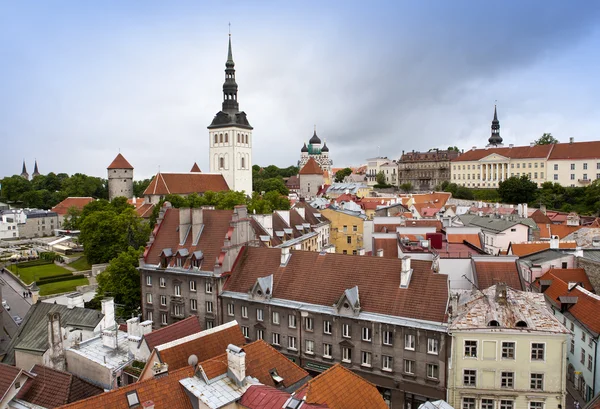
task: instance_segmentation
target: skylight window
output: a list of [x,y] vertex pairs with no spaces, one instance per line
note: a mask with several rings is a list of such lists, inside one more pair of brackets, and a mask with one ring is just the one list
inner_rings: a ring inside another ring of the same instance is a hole
[[299,409],[302,404],[302,400],[296,399],[298,398],[291,397],[284,407],[284,409]]
[[284,378],[281,377],[278,373],[276,369],[271,369],[269,372],[272,378],[277,385],[283,382]]
[[134,407],[140,404],[139,398],[136,391],[131,391],[133,392],[128,392],[126,395],[127,400],[130,408]]

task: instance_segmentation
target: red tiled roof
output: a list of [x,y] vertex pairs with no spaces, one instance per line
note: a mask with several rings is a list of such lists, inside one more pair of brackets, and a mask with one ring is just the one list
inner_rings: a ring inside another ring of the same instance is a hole
[[550,227],[550,231],[551,235],[556,235],[561,239],[565,238],[565,237],[574,232],[582,228],[584,226],[574,226],[562,225],[564,224],[558,225],[552,224]]
[[[22,372],[22,369],[9,365],[0,363],[0,398],[4,397],[4,396]],[[29,376],[29,375],[25,370],[23,372]]]
[[197,316],[191,316],[178,322],[153,331],[145,335],[144,338],[151,352],[156,346],[164,344],[168,342],[173,341],[198,332],[202,330]]
[[[554,269],[549,271],[537,280],[534,285],[539,288],[539,282],[542,280],[552,280],[551,284],[543,293],[551,303],[560,308],[561,304],[559,297],[564,296],[577,297],[577,302],[573,305],[569,307],[568,312],[576,318],[580,322],[593,332],[600,333],[600,314],[597,313],[600,311],[600,296],[594,294],[587,290],[577,286],[569,291],[568,286],[569,281],[582,282],[574,278],[578,277],[583,278],[580,273],[575,271],[563,273],[563,277],[560,277],[561,269]],[[587,288],[591,288],[591,284],[584,284]],[[570,270],[582,270],[580,269],[567,269]]]
[[337,203],[344,202],[356,201],[357,199],[357,197],[353,195],[351,195],[347,193],[343,193],[333,200]]
[[190,171],[192,173],[201,173],[201,170],[195,161]]
[[479,234],[447,234],[447,243],[461,244],[465,241],[469,242],[469,243],[481,248],[481,242]]
[[398,259],[398,243],[397,236],[389,238],[374,238],[373,251],[374,255],[377,255],[377,250],[382,249],[383,251],[383,257],[387,258]]
[[[274,381],[269,371],[275,368],[279,376],[283,378],[283,383],[284,387],[290,387],[308,376],[308,373],[272,347],[263,340],[258,340],[242,347],[246,354],[246,375],[258,379],[262,384],[275,387],[278,386]],[[212,379],[227,372],[227,353],[222,353],[200,364],[208,379]]]
[[157,173],[152,180],[144,192],[144,196],[151,195],[158,195],[177,194],[184,195],[192,193],[197,193],[201,194],[210,191],[215,192],[228,191],[229,188],[224,178],[221,174],[193,173]]
[[523,290],[517,266],[515,260],[510,260],[502,261],[496,260],[494,261],[474,261],[475,272],[479,289],[483,290],[496,284],[501,283],[505,283],[510,287],[516,290]]
[[107,169],[134,169],[132,165],[127,161],[121,153],[119,153],[108,167]]
[[184,244],[180,246],[179,237],[179,223],[180,209],[171,208],[166,210],[164,217],[161,223],[155,227],[155,235],[154,240],[147,250],[144,259],[147,264],[156,265],[160,263],[160,258],[161,252],[165,249],[170,248],[174,254],[179,249],[187,249],[190,254],[199,250],[203,251],[204,259],[202,269],[208,271],[212,271],[214,267],[215,261],[219,256],[224,243],[225,236],[229,229],[233,213],[233,210],[216,210],[202,209],[203,215],[202,217],[204,226],[199,239],[197,245],[193,245],[193,238],[190,230]]
[[51,368],[36,364],[31,371],[37,376],[27,383],[27,387],[21,389],[16,397],[27,402],[47,408],[53,408],[101,394],[104,390],[67,372],[59,371]]
[[307,403],[316,404],[326,404],[329,409],[387,409],[388,407],[377,389],[377,387],[355,373],[339,364],[336,364],[310,381],[296,393],[296,397],[304,397]]
[[60,215],[66,215],[70,208],[75,208],[79,210],[82,210],[84,206],[95,200],[94,198],[90,197],[68,197],[59,203],[50,210]]
[[[509,247],[511,251],[511,254],[516,255],[522,257],[548,249],[550,249],[550,242],[529,242],[525,243],[511,243]],[[577,244],[574,242],[559,242],[559,249],[573,249],[577,247]]]
[[529,146],[511,147],[491,148],[470,150],[465,152],[457,158],[453,159],[452,162],[475,161],[482,159],[493,154],[497,154],[507,158],[518,159],[547,158],[551,151],[553,145],[534,145],[533,147]]
[[552,222],[550,218],[539,209],[535,209],[528,217],[534,220],[538,225],[541,224],[548,224]]
[[312,175],[316,174],[321,175],[323,174],[323,171],[315,160],[315,159],[311,157],[298,173],[301,175]]
[[561,269],[554,268],[549,270],[542,276],[535,281],[534,285],[539,288],[539,280],[551,280],[556,278],[565,282],[566,283],[573,282],[580,283],[585,289],[589,291],[594,292],[593,287],[584,269],[583,268]]
[[289,177],[286,182],[285,184],[288,189],[299,189],[300,187],[299,177],[296,175],[292,175],[294,176]]
[[544,238],[546,239],[550,239],[550,223],[537,223],[537,225],[540,231],[540,239]]
[[169,370],[174,370],[188,366],[188,359],[190,355],[194,354],[198,357],[199,363],[205,361],[222,354],[230,343],[239,347],[244,345],[245,339],[238,325],[231,325],[225,328],[216,327],[213,329],[205,331],[205,335],[196,337],[189,337],[194,338],[174,345],[160,348],[158,353],[161,362],[168,364]]
[[152,214],[155,205],[151,203],[146,203],[136,208],[136,212],[139,217],[145,218],[149,218]]
[[140,404],[151,400],[156,408],[183,409],[193,409],[190,398],[187,395],[185,389],[179,383],[180,380],[190,377],[194,375],[194,368],[188,365],[178,370],[171,370],[170,366],[168,375],[137,382],[78,402],[60,407],[71,409],[130,409],[127,398],[127,392],[136,391]]
[[[409,287],[405,289],[400,289],[400,273],[402,269],[402,261],[397,259],[357,256],[327,253],[321,254],[314,252],[292,250],[290,258],[285,266],[280,265],[281,249],[247,247],[239,255],[230,277],[225,285],[225,290],[247,294],[259,278],[273,274],[274,287],[271,295],[276,298],[327,306],[335,304],[346,290],[358,285],[362,311],[440,322],[445,320],[446,306],[448,295],[446,276],[431,272],[431,261],[412,260],[413,273]],[[314,291],[314,279],[316,273],[319,277],[319,291]],[[381,281],[387,284],[380,287]],[[373,276],[379,277],[374,281]]]
[[600,157],[600,141],[591,141],[589,142],[585,142],[563,143],[555,144],[553,149],[548,159],[551,160],[586,159],[595,159]]
[[450,197],[452,193],[440,192],[433,192],[435,193],[419,194],[414,194],[412,197],[415,204],[423,204],[421,203],[435,204],[437,208],[444,205]]
[[406,221],[405,227],[434,227],[436,228],[436,232],[440,232],[442,229],[442,224],[440,220],[432,219],[411,219],[410,221]]

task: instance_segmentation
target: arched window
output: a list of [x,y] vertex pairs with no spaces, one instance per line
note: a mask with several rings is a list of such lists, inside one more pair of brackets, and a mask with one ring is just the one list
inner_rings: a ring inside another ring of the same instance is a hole
[[224,142],[227,143],[228,143],[228,135],[229,134],[225,133],[225,137]]
[[499,327],[500,325],[500,323],[496,320],[491,320],[488,324],[488,326],[493,327]]
[[222,157],[220,157],[219,160],[219,167],[220,169],[224,169],[225,165],[225,159]]
[[215,144],[218,143],[218,135],[216,134],[214,134],[214,142]]
[[248,144],[248,134],[245,134],[245,144]]
[[240,135],[241,134],[237,133],[237,142],[239,145],[240,141]]
[[241,169],[245,169],[245,159],[243,156],[241,159]]
[[515,326],[519,328],[526,328],[528,326],[527,323],[521,320],[522,321],[518,321]]
[[219,134],[219,142],[222,143],[223,143],[223,134]]

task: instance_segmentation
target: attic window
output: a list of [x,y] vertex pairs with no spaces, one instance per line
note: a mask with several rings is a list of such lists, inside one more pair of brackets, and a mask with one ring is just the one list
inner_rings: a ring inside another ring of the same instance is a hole
[[262,291],[260,290],[261,289],[257,290],[257,293],[259,296],[262,295]]
[[349,307],[349,305],[346,301],[343,305],[344,308],[348,309]]
[[284,409],[299,409],[303,401],[293,397],[291,397],[284,407]]
[[526,322],[521,320],[522,321],[518,321],[515,326],[520,328],[524,328],[528,327],[527,323]]
[[126,396],[129,407],[130,408],[134,407],[140,404],[140,402],[136,391],[132,391],[127,393]]
[[280,384],[284,381],[284,380],[285,379],[280,376],[275,368],[274,368],[269,371],[271,378],[272,378],[276,385],[277,386]]
[[488,324],[487,326],[492,327],[499,327],[500,325],[500,323],[496,320],[491,320]]

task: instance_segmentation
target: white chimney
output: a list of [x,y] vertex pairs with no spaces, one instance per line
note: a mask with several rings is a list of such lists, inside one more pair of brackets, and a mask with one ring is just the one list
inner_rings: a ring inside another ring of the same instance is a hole
[[570,137],[569,140],[569,142],[570,144],[574,143],[574,137]]
[[142,409],[155,409],[155,405],[153,401],[152,400],[148,400],[150,401],[143,402],[141,406],[142,406]]
[[75,307],[80,308],[84,308],[84,301],[83,296],[80,292],[76,292],[67,296],[68,306],[67,304],[68,309],[74,309]]
[[102,332],[102,341],[104,346],[114,350],[115,349],[117,348],[117,330],[115,329],[104,329]]
[[139,317],[134,317],[132,318],[131,318],[126,321],[127,325],[127,332],[128,336],[139,336],[141,335],[140,330],[140,326]]
[[358,251],[358,255],[363,256],[365,255],[365,250],[364,248],[360,248]]
[[104,315],[103,321],[102,326],[101,324],[102,329],[113,328],[115,325],[115,320],[114,299],[112,298],[105,298],[101,300],[101,310]]
[[530,142],[530,147],[534,147],[535,146],[535,142]]
[[192,241],[194,245],[197,245],[203,226],[203,208],[193,208],[191,216],[191,227]]
[[140,336],[143,336],[151,332],[152,332],[152,325],[153,321],[149,320],[147,320],[140,323]]
[[583,257],[583,249],[581,247],[577,246],[575,250],[574,255],[576,257]]
[[246,374],[246,363],[245,359],[246,355],[243,349],[232,344],[229,344],[227,348],[227,357],[228,367],[227,374],[229,378],[235,382],[238,386],[242,386],[245,382]]
[[400,284],[400,288],[408,288],[410,281],[412,273],[411,264],[411,258],[408,256],[404,256],[402,259]]
[[377,257],[383,257],[384,255],[384,250],[382,249],[377,249],[376,253]]
[[550,249],[558,249],[559,247],[559,236],[555,235],[552,235],[550,239]]
[[523,205],[523,216],[521,217],[527,218],[528,216],[528,205],[529,204],[525,203]]
[[281,266],[286,266],[291,256],[290,249],[289,247],[282,247],[281,250]]

